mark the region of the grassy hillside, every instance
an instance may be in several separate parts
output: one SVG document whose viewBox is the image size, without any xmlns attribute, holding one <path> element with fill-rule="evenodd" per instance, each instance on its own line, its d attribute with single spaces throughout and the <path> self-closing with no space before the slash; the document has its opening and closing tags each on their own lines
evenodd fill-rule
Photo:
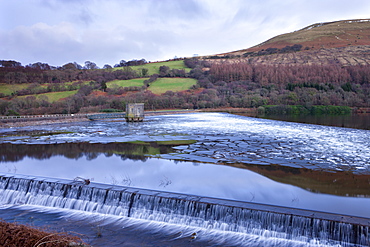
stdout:
<svg viewBox="0 0 370 247">
<path fill-rule="evenodd" d="M 369 45 L 370 25 L 370 18 L 365 20 L 355 20 L 339 21 L 324 23 L 320 23 L 314 24 L 297 31 L 290 33 L 280 35 L 269 40 L 253 48 L 258 49 L 262 47 L 271 46 L 295 44 L 303 44 L 309 47 L 318 49 L 324 47 L 328 48 L 341 47 L 345 47 L 351 45 Z"/>
<path fill-rule="evenodd" d="M 148 63 L 143 65 L 137 66 L 133 66 L 131 67 L 132 69 L 138 71 L 140 74 L 142 69 L 148 69 L 148 76 L 155 74 L 159 74 L 159 67 L 163 66 L 167 66 L 171 68 L 169 69 L 183 69 L 187 72 L 189 72 L 191 69 L 185 66 L 184 61 L 182 60 L 179 60 L 175 61 L 170 61 L 160 62 Z M 120 67 L 116 68 L 114 68 L 114 70 L 123 69 Z"/>
<path fill-rule="evenodd" d="M 68 91 L 72 91 L 76 92 L 76 89 L 80 88 L 80 87 L 85 85 L 89 85 L 91 81 L 90 80 L 82 82 L 79 82 L 78 85 L 73 86 L 76 82 L 53 83 L 49 83 L 41 84 L 33 83 L 11 84 L 0 83 L 0 93 L 4 94 L 4 96 L 8 96 L 12 94 L 23 90 L 27 90 L 29 92 L 25 93 L 21 93 L 20 95 L 36 95 L 34 94 L 41 95 L 48 95 L 50 94 L 48 93 L 42 93 L 42 91 L 44 92 L 51 86 L 56 86 L 56 89 L 55 87 L 50 91 L 57 92 Z M 51 96 L 53 94 L 51 93 L 50 93 Z M 53 96 L 50 97 L 53 98 Z"/>
<path fill-rule="evenodd" d="M 196 80 L 191 78 L 159 78 L 151 84 L 148 90 L 155 94 L 161 94 L 166 92 L 167 91 L 171 91 L 176 92 L 190 89 L 192 86 L 196 84 Z"/>
<path fill-rule="evenodd" d="M 337 64 L 346 66 L 351 65 L 365 65 L 370 64 L 370 19 L 365 19 L 361 20 L 348 20 L 314 24 L 297 31 L 280 35 L 272 38 L 260 44 L 250 48 L 216 55 L 220 58 L 229 58 L 246 60 L 253 64 Z M 289 50 L 293 45 L 300 45 L 299 51 Z M 284 49 L 289 51 L 282 52 Z"/>
<path fill-rule="evenodd" d="M 155 94 L 162 94 L 168 91 L 176 92 L 190 89 L 192 86 L 196 84 L 197 80 L 190 78 L 159 78 L 151 83 L 148 90 Z M 125 80 L 116 80 L 107 82 L 107 88 L 128 87 L 143 87 L 145 79 L 146 80 L 150 78 L 135 78 L 137 79 Z"/>
<path fill-rule="evenodd" d="M 42 99 L 42 96 L 46 96 L 47 97 L 47 101 L 52 103 L 53 102 L 57 101 L 64 98 L 71 96 L 77 93 L 77 90 L 71 90 L 73 91 L 68 91 L 54 92 L 44 93 L 40 94 L 32 95 L 19 96 L 19 98 L 25 98 L 29 96 L 36 96 L 37 99 Z"/>
<path fill-rule="evenodd" d="M 40 99 L 40 96 L 44 95 L 44 96 L 48 97 L 48 101 L 50 102 L 54 102 L 59 100 L 73 95 L 77 93 L 77 90 L 73 90 L 73 91 L 53 92 L 48 93 L 40 94 L 36 97 Z"/>
<path fill-rule="evenodd" d="M 126 80 L 117 80 L 111 81 L 106 83 L 107 87 L 107 88 L 122 87 L 140 87 L 144 85 L 144 81 L 150 78 L 134 78 L 136 79 Z"/>
<path fill-rule="evenodd" d="M 0 86 L 0 93 L 4 94 L 6 96 L 11 95 L 13 92 L 21 90 L 26 88 L 30 85 L 28 84 L 7 84 L 1 83 Z"/>
<path fill-rule="evenodd" d="M 260 44 L 250 48 L 223 54 L 242 54 L 246 52 L 257 51 L 273 47 L 282 48 L 288 45 L 300 44 L 304 47 L 307 47 L 311 49 L 332 48 L 345 47 L 353 45 L 370 45 L 370 19 L 362 19 L 360 20 L 348 20 L 314 24 L 297 31 L 276 36 Z"/>
</svg>

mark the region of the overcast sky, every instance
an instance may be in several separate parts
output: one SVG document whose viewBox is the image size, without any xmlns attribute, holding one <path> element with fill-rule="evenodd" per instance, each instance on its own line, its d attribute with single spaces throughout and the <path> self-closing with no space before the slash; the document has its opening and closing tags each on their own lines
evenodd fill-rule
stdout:
<svg viewBox="0 0 370 247">
<path fill-rule="evenodd" d="M 101 67 L 106 64 L 114 65 L 121 60 L 144 59 L 148 61 L 156 61 L 188 56 L 198 55 L 208 55 L 248 48 L 277 35 L 297 30 L 314 23 L 357 18 L 370 18 L 370 0 L 200 0 L 0 0 L 0 60 L 16 60 L 25 65 L 37 62 L 58 66 L 74 61 L 84 66 L 84 61 L 92 61 Z"/>
</svg>

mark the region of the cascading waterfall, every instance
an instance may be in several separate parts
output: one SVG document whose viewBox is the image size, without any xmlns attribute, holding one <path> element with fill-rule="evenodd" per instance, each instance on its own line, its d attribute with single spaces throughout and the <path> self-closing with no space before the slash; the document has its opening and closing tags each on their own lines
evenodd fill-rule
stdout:
<svg viewBox="0 0 370 247">
<path fill-rule="evenodd" d="M 0 203 L 12 205 L 33 205 L 68 209 L 148 220 L 215 230 L 261 235 L 268 237 L 296 240 L 309 242 L 314 239 L 321 241 L 348 246 L 369 245 L 370 219 L 338 215 L 319 212 L 251 203 L 209 198 L 126 187 L 93 183 L 87 185 L 81 182 L 46 178 L 39 178 L 24 176 L 11 176 L 3 173 L 0 177 Z"/>
</svg>

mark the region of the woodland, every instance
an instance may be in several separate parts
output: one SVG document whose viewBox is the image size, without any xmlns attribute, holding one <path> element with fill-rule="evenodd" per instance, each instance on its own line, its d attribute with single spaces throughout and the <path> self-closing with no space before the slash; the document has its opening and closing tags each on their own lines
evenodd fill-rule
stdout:
<svg viewBox="0 0 370 247">
<path fill-rule="evenodd" d="M 183 68 L 179 69 L 164 65 L 160 66 L 156 73 L 150 73 L 147 68 L 135 69 L 136 67 L 148 63 L 144 60 L 122 61 L 114 66 L 105 65 L 103 69 L 98 68 L 95 63 L 87 61 L 83 67 L 75 63 L 69 63 L 59 67 L 53 67 L 47 64 L 39 63 L 22 66 L 18 61 L 0 61 L 0 86 L 20 88 L 7 95 L 0 89 L 0 115 L 48 114 L 97 112 L 105 109 L 124 110 L 127 103 L 134 102 L 144 102 L 146 110 L 169 109 L 179 108 L 186 109 L 223 108 L 227 107 L 268 109 L 270 105 L 283 106 L 302 106 L 309 111 L 317 106 L 335 106 L 357 108 L 370 107 L 370 65 L 362 65 L 344 66 L 336 64 L 317 65 L 294 64 L 288 65 L 273 65 L 251 64 L 246 61 L 222 62 L 208 61 L 196 58 L 178 59 L 183 62 Z M 187 90 L 174 92 L 169 88 L 164 94 L 153 94 L 148 88 L 159 78 L 194 78 L 197 83 Z M 142 86 L 108 88 L 107 83 L 114 80 L 127 80 L 136 78 L 144 78 Z M 74 94 L 53 102 L 41 94 L 51 92 L 65 92 L 68 91 Z"/>
</svg>

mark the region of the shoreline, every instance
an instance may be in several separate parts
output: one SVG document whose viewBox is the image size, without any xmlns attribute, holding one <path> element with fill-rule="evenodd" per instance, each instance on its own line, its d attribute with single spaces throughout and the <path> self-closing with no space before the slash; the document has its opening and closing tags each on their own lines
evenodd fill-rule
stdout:
<svg viewBox="0 0 370 247">
<path fill-rule="evenodd" d="M 58 116 L 58 114 L 45 116 L 45 118 L 38 118 L 30 116 L 21 116 L 25 118 L 19 118 L 5 119 L 0 117 L 0 129 L 7 128 L 13 128 L 33 126 L 40 125 L 47 125 L 69 123 L 77 122 L 94 121 L 87 118 L 87 115 L 94 114 L 105 114 L 103 113 L 85 113 L 83 114 L 79 114 Z M 214 108 L 200 109 L 192 110 L 172 109 L 153 111 L 145 111 L 145 116 L 171 115 L 175 114 L 198 113 L 226 113 L 258 118 L 258 112 L 256 108 L 235 108 L 228 107 L 224 108 Z M 300 123 L 307 123 L 331 126 L 352 128 L 359 129 L 368 129 L 368 128 L 352 126 L 347 126 L 335 124 L 328 124 L 308 121 L 304 121 Z M 362 109 L 354 112 L 352 114 L 363 117 L 370 116 L 367 110 Z M 294 115 L 279 115 L 279 118 L 274 117 L 274 115 L 271 115 L 270 118 L 266 116 L 266 118 L 275 120 L 286 121 L 291 121 L 282 119 L 282 117 L 296 116 Z M 111 121 L 125 121 L 125 118 L 121 118 L 113 119 L 112 117 Z M 299 121 L 291 120 L 294 122 L 301 122 Z M 302 115 L 305 116 L 312 116 L 310 115 Z M 96 120 L 99 121 L 105 121 L 103 120 Z"/>
<path fill-rule="evenodd" d="M 21 119 L 17 119 L 6 121 L 7 122 L 0 121 L 0 128 L 6 128 L 23 127 L 41 125 L 48 125 L 55 124 L 68 123 L 77 122 L 92 121 L 87 118 L 83 117 L 75 117 L 71 116 L 71 117 L 58 118 L 54 119 L 40 119 L 40 120 L 32 118 Z M 199 110 L 162 110 L 158 111 L 149 111 L 145 112 L 145 116 L 167 115 L 174 114 L 182 114 L 191 113 L 202 112 Z M 124 119 L 121 121 L 125 121 Z M 95 113 L 90 113 L 93 114 Z"/>
</svg>

